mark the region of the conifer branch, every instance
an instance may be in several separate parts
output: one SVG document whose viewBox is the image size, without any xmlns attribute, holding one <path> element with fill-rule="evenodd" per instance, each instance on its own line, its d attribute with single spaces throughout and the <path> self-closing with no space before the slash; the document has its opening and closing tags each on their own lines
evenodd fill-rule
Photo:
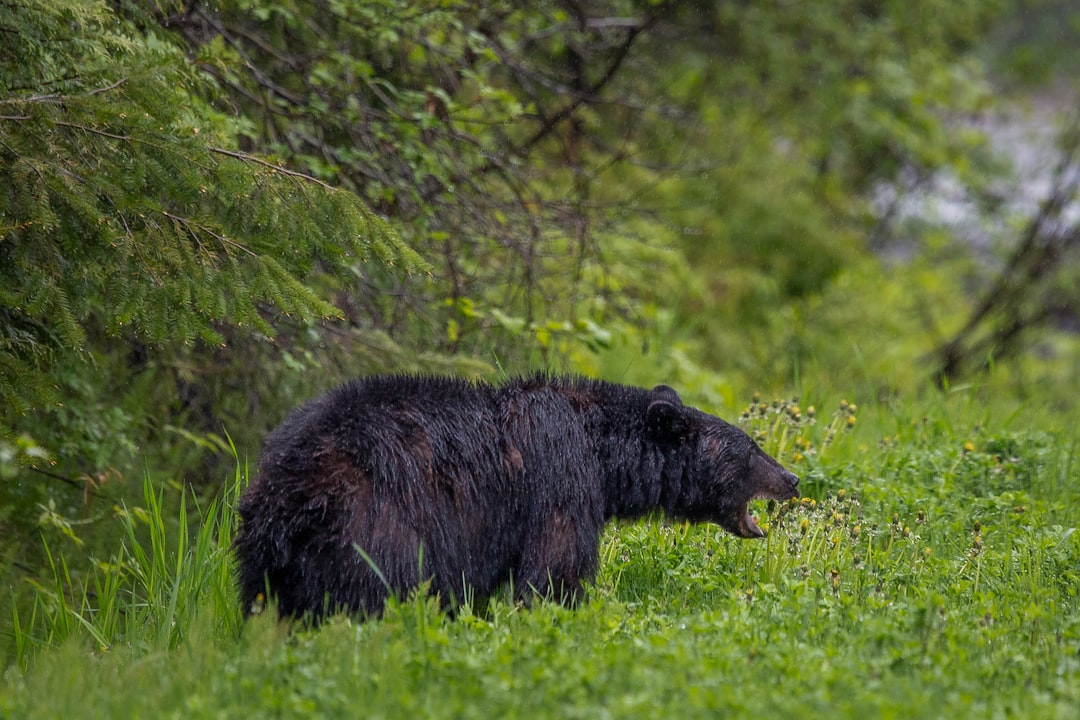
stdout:
<svg viewBox="0 0 1080 720">
<path fill-rule="evenodd" d="M 14 96 L 0 99 L 0 105 L 13 105 L 39 103 L 46 104 L 57 104 L 72 100 L 72 96 L 58 93 L 49 93 L 23 97 Z M 91 89 L 85 93 L 84 97 L 91 97 L 108 92 L 128 82 L 128 78 L 124 77 L 103 87 Z M 76 75 L 69 78 L 63 78 L 65 82 L 79 79 Z"/>
<path fill-rule="evenodd" d="M 310 175 L 283 167 L 246 153 L 232 151 L 217 147 L 210 147 L 209 150 L 214 153 L 265 167 L 287 176 L 293 177 L 316 184 L 331 192 L 337 191 L 337 189 L 331 185 Z"/>
<path fill-rule="evenodd" d="M 93 128 L 80 124 L 57 120 L 52 122 L 56 126 L 65 127 L 117 140 L 128 142 L 133 141 L 133 138 L 127 135 L 121 135 Z"/>
<path fill-rule="evenodd" d="M 244 245 L 226 237 L 206 226 L 191 219 L 178 216 L 167 211 L 162 210 L 162 215 L 184 226 L 197 240 L 198 236 L 197 231 L 205 232 L 226 246 L 232 247 L 255 258 L 259 258 L 261 256 Z"/>
</svg>

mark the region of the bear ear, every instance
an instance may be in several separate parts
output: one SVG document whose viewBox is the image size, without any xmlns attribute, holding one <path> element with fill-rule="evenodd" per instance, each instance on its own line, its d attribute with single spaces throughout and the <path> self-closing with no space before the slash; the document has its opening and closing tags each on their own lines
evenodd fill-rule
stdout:
<svg viewBox="0 0 1080 720">
<path fill-rule="evenodd" d="M 651 438 L 659 442 L 670 443 L 677 442 L 685 433 L 689 424 L 683 407 L 676 394 L 676 404 L 666 399 L 658 399 L 651 402 L 646 411 L 646 428 Z"/>
<path fill-rule="evenodd" d="M 654 400 L 664 400 L 678 407 L 683 405 L 681 398 L 677 392 L 669 386 L 661 384 L 656 386 L 651 393 Z"/>
</svg>

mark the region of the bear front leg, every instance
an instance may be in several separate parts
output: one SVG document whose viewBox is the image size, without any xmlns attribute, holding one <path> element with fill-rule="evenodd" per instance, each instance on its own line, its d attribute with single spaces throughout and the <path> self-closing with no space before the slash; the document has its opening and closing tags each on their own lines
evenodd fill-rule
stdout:
<svg viewBox="0 0 1080 720">
<path fill-rule="evenodd" d="M 599 528 L 566 512 L 555 510 L 546 522 L 540 523 L 525 539 L 525 549 L 519 566 L 514 574 L 515 600 L 530 605 L 534 597 L 553 600 L 572 608 L 584 597 L 583 582 L 591 580 L 595 574 L 598 558 Z"/>
</svg>

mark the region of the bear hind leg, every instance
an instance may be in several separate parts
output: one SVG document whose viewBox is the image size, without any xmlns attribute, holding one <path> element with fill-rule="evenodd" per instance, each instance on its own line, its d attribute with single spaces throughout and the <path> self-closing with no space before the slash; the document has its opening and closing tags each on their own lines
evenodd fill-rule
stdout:
<svg viewBox="0 0 1080 720">
<path fill-rule="evenodd" d="M 529 606 L 534 598 L 538 598 L 556 601 L 568 607 L 573 607 L 584 598 L 583 583 L 593 579 L 597 565 L 599 530 L 582 526 L 582 521 L 557 510 L 526 542 L 526 550 L 514 576 L 514 599 Z"/>
</svg>

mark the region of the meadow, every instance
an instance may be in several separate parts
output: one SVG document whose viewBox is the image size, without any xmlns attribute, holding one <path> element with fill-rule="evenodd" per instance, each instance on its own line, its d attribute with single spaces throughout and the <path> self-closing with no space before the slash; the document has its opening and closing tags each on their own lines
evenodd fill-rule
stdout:
<svg viewBox="0 0 1080 720">
<path fill-rule="evenodd" d="M 13 652 L 0 687 L 0 714 L 6 717 L 495 717 L 813 716 L 1073 718 L 1080 708 L 1080 545 L 1075 433 L 1068 418 L 1023 407 L 1011 412 L 976 392 L 959 391 L 919 402 L 868 408 L 844 401 L 825 411 L 790 400 L 751 403 L 739 421 L 803 477 L 801 500 L 757 507 L 767 538 L 742 542 L 713 527 L 661 520 L 611 524 L 603 540 L 600 572 L 586 602 L 573 611 L 548 602 L 520 609 L 505 594 L 447 617 L 424 595 L 400 599 L 377 621 L 338 616 L 316 629 L 278 622 L 273 611 L 242 621 L 232 584 L 230 544 L 235 522 L 234 504 L 247 475 L 239 468 L 220 498 L 198 505 L 191 497 L 174 502 L 148 478 L 142 506 L 116 509 L 123 541 L 111 556 L 76 569 L 51 550 L 55 582 L 36 585 L 32 606 L 22 605 L 12 619 Z"/>
</svg>

